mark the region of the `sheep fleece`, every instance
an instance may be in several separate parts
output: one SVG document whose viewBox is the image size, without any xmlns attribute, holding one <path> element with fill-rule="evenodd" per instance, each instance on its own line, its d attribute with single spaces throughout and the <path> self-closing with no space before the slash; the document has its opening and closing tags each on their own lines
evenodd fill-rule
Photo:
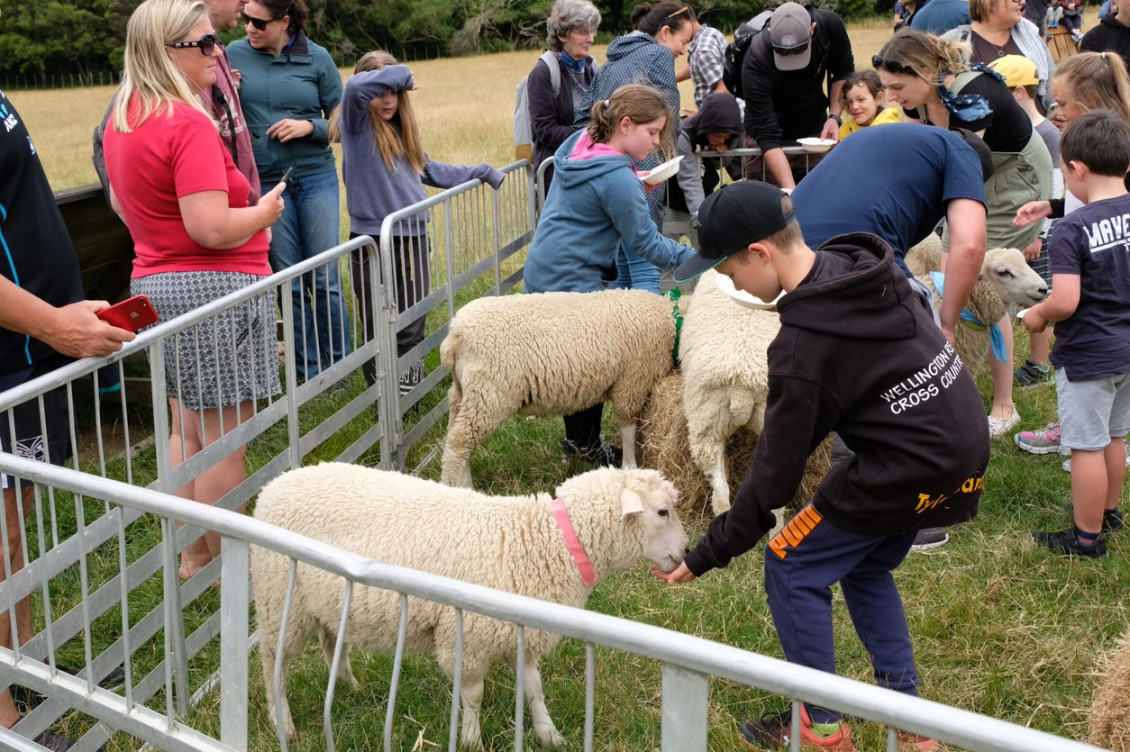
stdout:
<svg viewBox="0 0 1130 752">
<path fill-rule="evenodd" d="M 473 388 L 483 409 L 492 410 L 500 420 L 514 414 L 552 416 L 569 414 L 612 398 L 621 422 L 637 419 L 654 384 L 671 370 L 675 331 L 671 301 L 649 292 L 636 290 L 611 290 L 585 293 L 548 293 L 480 298 L 461 308 L 441 349 L 441 359 L 462 386 L 465 401 Z"/>
<path fill-rule="evenodd" d="M 549 509 L 550 496 L 494 497 L 409 476 L 341 463 L 327 463 L 288 472 L 268 485 L 260 495 L 254 517 L 366 557 L 571 606 L 583 607 L 592 588 L 584 586 Z M 627 569 L 640 558 L 646 545 L 641 524 L 622 520 L 621 490 L 638 487 L 646 497 L 655 482 L 666 484 L 655 471 L 602 469 L 574 477 L 560 487 L 578 535 L 599 575 Z M 333 632 L 340 617 L 345 585 L 340 577 L 299 563 L 288 631 L 303 644 L 326 624 Z M 345 642 L 389 653 L 395 649 L 399 595 L 376 588 L 355 588 Z M 250 563 L 262 644 L 275 645 L 288 580 L 289 558 L 258 547 L 253 547 Z M 411 597 L 406 649 L 412 653 L 439 648 L 441 665 L 451 667 L 454 642 L 454 610 L 447 606 Z M 466 656 L 512 657 L 516 647 L 515 626 L 467 611 L 464 618 Z M 547 654 L 561 637 L 535 630 L 526 630 L 527 651 L 534 656 Z"/>
</svg>

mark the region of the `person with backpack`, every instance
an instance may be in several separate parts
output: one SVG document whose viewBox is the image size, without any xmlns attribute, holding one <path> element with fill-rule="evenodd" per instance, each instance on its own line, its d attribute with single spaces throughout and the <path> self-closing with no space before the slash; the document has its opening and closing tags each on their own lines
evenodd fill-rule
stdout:
<svg viewBox="0 0 1130 752">
<path fill-rule="evenodd" d="M 816 136 L 836 141 L 842 123 L 835 111 L 839 106 L 844 79 L 855 70 L 851 43 L 842 20 L 833 12 L 788 1 L 774 11 L 766 28 L 748 40 L 748 48 L 740 65 L 740 95 L 745 101 L 745 127 L 747 135 L 763 150 L 763 157 L 751 160 L 746 174 L 772 183 L 791 191 L 806 171 L 819 160 L 815 155 L 786 156 L 781 147 L 799 138 Z"/>
<path fill-rule="evenodd" d="M 533 150 L 533 163 L 535 170 L 544 161 L 551 158 L 559 146 L 574 133 L 574 103 L 583 99 L 591 87 L 598 67 L 589 52 L 602 15 L 589 0 L 556 0 L 546 23 L 548 49 L 535 64 L 526 80 L 526 95 Z M 544 189 L 548 191 L 553 172 L 552 165 L 545 172 Z"/>
</svg>

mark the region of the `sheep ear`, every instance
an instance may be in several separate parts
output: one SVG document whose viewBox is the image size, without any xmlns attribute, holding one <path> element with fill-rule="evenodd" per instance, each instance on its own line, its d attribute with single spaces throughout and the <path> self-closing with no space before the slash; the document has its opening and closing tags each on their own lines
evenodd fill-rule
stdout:
<svg viewBox="0 0 1130 752">
<path fill-rule="evenodd" d="M 636 491 L 625 488 L 621 491 L 620 499 L 622 507 L 622 518 L 635 514 L 641 514 L 643 511 L 643 500 L 641 495 Z"/>
</svg>

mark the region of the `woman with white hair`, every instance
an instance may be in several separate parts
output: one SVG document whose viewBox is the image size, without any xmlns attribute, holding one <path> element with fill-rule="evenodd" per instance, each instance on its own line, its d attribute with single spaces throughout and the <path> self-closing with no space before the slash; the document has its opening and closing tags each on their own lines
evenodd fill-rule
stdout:
<svg viewBox="0 0 1130 752">
<path fill-rule="evenodd" d="M 282 182 L 249 207 L 249 185 L 234 163 L 199 95 L 214 84 L 220 48 L 204 5 L 200 0 L 145 0 L 128 21 L 121 85 L 105 135 L 104 148 L 112 202 L 128 227 L 135 246 L 130 292 L 148 296 L 162 320 L 170 320 L 270 275 L 267 230 L 283 213 Z M 263 295 L 172 337 L 162 343 L 171 416 L 170 464 L 177 467 L 252 416 L 255 400 L 278 394 L 279 385 L 273 296 Z M 176 493 L 180 497 L 212 505 L 246 479 L 243 446 L 202 472 Z M 219 553 L 219 535 L 213 531 L 183 550 L 180 576 L 191 578 Z"/>
<path fill-rule="evenodd" d="M 529 75 L 527 87 L 535 166 L 552 157 L 559 146 L 574 133 L 574 103 L 582 101 L 591 87 L 597 67 L 589 53 L 601 18 L 599 11 L 589 0 L 556 0 L 547 20 L 547 34 L 548 52 L 540 58 Z M 554 169 L 550 166 L 546 171 L 544 188 L 547 193 Z M 548 56 L 556 60 L 557 76 L 550 67 Z"/>
</svg>

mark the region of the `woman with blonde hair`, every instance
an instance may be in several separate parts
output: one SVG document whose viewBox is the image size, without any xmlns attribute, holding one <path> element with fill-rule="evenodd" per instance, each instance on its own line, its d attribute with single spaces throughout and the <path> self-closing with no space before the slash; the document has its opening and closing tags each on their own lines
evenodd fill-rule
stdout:
<svg viewBox="0 0 1130 752">
<path fill-rule="evenodd" d="M 345 87 L 340 111 L 331 126 L 331 138 L 339 135 L 342 145 L 342 166 L 351 236 L 368 235 L 379 238 L 384 217 L 425 199 L 424 185 L 447 189 L 476 178 L 498 189 L 505 176 L 487 164 L 468 166 L 449 165 L 430 159 L 423 149 L 419 127 L 412 108 L 410 92 L 417 88 L 411 71 L 383 49 L 362 55 Z M 392 229 L 394 266 L 393 281 L 398 310 L 402 312 L 430 293 L 430 270 L 427 231 L 428 214 L 422 212 L 395 224 Z M 354 293 L 359 300 L 367 341 L 375 335 L 371 293 L 374 275 L 361 251 L 354 251 L 351 260 Z M 426 318 L 422 316 L 397 333 L 397 354 L 401 358 L 424 339 Z M 417 359 L 400 370 L 400 393 L 405 396 L 422 378 L 423 359 Z M 375 384 L 375 365 L 371 362 L 362 367 L 367 381 Z"/>
<path fill-rule="evenodd" d="M 163 321 L 174 318 L 269 276 L 267 229 L 283 211 L 280 182 L 254 206 L 248 206 L 249 184 L 235 165 L 199 95 L 216 81 L 217 40 L 204 6 L 199 0 L 145 0 L 128 21 L 122 82 L 103 144 L 113 203 L 125 222 L 136 245 L 130 292 L 147 295 Z M 167 339 L 163 345 L 171 419 L 170 464 L 175 468 L 252 416 L 255 400 L 279 393 L 273 298 L 267 294 Z M 212 505 L 246 479 L 241 446 L 176 492 L 178 496 Z M 219 534 L 209 533 L 183 550 L 180 576 L 192 577 L 219 553 Z"/>
<path fill-rule="evenodd" d="M 872 60 L 892 101 L 902 105 L 907 118 L 949 129 L 962 128 L 978 134 L 993 153 L 994 175 L 985 182 L 987 217 L 987 247 L 1027 248 L 1038 235 L 1040 226 L 1017 227 L 1011 222 L 1018 209 L 1029 201 L 1052 193 L 1052 161 L 1047 149 L 1028 117 L 998 73 L 981 65 L 968 63 L 968 46 L 905 29 L 890 39 Z M 1000 333 L 991 362 L 993 382 L 993 401 L 987 420 L 991 436 L 1000 436 L 1017 425 L 1021 419 L 1012 400 L 1014 369 L 1011 319 L 1007 314 L 998 322 L 981 322 L 985 325 L 995 324 Z M 948 248 L 948 230 L 943 236 L 943 246 Z"/>
<path fill-rule="evenodd" d="M 657 266 L 676 266 L 694 254 L 693 249 L 662 236 L 650 217 L 643 185 L 631 160 L 640 160 L 659 148 L 666 156 L 674 152 L 675 123 L 665 97 L 649 85 L 634 84 L 618 87 L 609 98 L 593 105 L 589 126 L 566 140 L 554 155 L 555 176 L 527 256 L 524 272 L 527 293 L 560 291 L 585 292 L 602 290 L 617 279 L 617 251 L 622 247 Z M 576 456 L 595 465 L 619 465 L 620 455 L 600 438 L 602 402 L 583 411 L 565 417 L 565 457 Z"/>
</svg>

